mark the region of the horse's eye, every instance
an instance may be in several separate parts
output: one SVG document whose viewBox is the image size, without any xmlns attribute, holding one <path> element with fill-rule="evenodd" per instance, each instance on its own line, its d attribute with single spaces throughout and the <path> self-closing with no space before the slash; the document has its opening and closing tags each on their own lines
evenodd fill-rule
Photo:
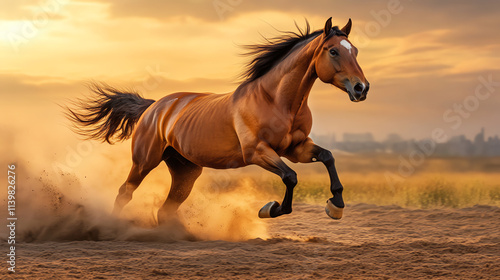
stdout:
<svg viewBox="0 0 500 280">
<path fill-rule="evenodd" d="M 331 56 L 337 56 L 338 54 L 337 50 L 333 49 L 329 49 L 331 50 L 329 51 Z"/>
</svg>

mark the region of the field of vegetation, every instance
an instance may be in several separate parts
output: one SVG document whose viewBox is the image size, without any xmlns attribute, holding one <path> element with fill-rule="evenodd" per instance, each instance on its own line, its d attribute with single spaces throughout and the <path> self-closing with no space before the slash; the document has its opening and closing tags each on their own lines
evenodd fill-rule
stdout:
<svg viewBox="0 0 500 280">
<path fill-rule="evenodd" d="M 409 172 L 407 166 L 403 165 L 404 172 L 400 173 L 401 159 L 396 157 L 375 155 L 369 156 L 350 156 L 344 155 L 336 158 L 336 163 L 339 175 L 344 187 L 344 198 L 347 204 L 365 203 L 379 205 L 397 205 L 402 207 L 419 208 L 439 208 L 443 207 L 456 208 L 470 207 L 476 205 L 485 205 L 500 206 L 500 158 L 430 158 L 414 168 L 413 172 Z M 329 190 L 329 179 L 326 170 L 321 164 L 289 164 L 293 169 L 297 171 L 299 182 L 294 191 L 294 201 L 323 205 L 327 198 L 331 197 Z M 281 201 L 285 189 L 283 184 L 277 176 L 270 174 L 263 175 L 259 168 L 247 173 L 252 184 L 275 199 Z M 228 184 L 228 188 L 241 184 L 239 175 L 231 178 Z"/>
</svg>

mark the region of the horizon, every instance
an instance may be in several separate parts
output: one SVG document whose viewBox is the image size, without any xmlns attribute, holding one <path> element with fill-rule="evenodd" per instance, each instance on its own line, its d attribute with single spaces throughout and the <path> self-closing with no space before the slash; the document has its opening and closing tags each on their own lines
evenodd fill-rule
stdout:
<svg viewBox="0 0 500 280">
<path fill-rule="evenodd" d="M 389 132 L 381 137 L 377 137 L 369 131 L 365 131 L 363 132 L 344 132 L 339 134 L 332 132 L 325 134 L 321 134 L 311 133 L 311 137 L 324 137 L 328 136 L 329 137 L 334 136 L 332 137 L 336 138 L 337 143 L 340 135 L 343 139 L 346 134 L 358 135 L 362 135 L 371 134 L 375 142 L 382 142 L 388 140 L 389 137 L 395 135 L 401 137 L 401 141 L 413 141 L 424 140 L 432 137 L 423 137 L 419 138 L 415 137 L 411 137 L 407 138 L 403 136 L 396 132 Z M 490 138 L 496 138 L 500 137 L 500 134 L 488 134 L 486 129 L 482 128 L 475 133 L 471 131 L 469 135 L 464 133 L 459 134 L 447 135 L 447 139 L 441 142 L 444 143 L 448 142 L 452 139 L 459 137 L 464 137 L 468 140 L 473 141 L 475 137 L 483 131 L 484 131 L 484 137 L 486 141 Z"/>
</svg>

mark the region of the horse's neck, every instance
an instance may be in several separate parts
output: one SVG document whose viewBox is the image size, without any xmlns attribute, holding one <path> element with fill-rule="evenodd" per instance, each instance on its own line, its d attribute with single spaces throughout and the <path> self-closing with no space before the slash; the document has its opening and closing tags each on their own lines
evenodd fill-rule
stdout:
<svg viewBox="0 0 500 280">
<path fill-rule="evenodd" d="M 317 77 L 312 61 L 318 40 L 318 37 L 308 42 L 303 46 L 293 52 L 259 80 L 260 84 L 267 94 L 272 97 L 276 105 L 295 115 L 301 107 L 306 104 L 309 93 Z"/>
</svg>

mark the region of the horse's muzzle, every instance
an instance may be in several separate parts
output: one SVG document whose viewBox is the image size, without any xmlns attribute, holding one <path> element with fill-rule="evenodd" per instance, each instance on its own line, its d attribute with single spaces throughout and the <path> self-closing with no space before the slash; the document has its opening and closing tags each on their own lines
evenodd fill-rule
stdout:
<svg viewBox="0 0 500 280">
<path fill-rule="evenodd" d="M 365 84 L 359 82 L 354 85 L 353 87 L 350 82 L 346 82 L 346 90 L 348 94 L 351 101 L 356 102 L 364 101 L 366 99 L 367 95 L 370 85 L 368 82 L 365 86 Z"/>
</svg>

